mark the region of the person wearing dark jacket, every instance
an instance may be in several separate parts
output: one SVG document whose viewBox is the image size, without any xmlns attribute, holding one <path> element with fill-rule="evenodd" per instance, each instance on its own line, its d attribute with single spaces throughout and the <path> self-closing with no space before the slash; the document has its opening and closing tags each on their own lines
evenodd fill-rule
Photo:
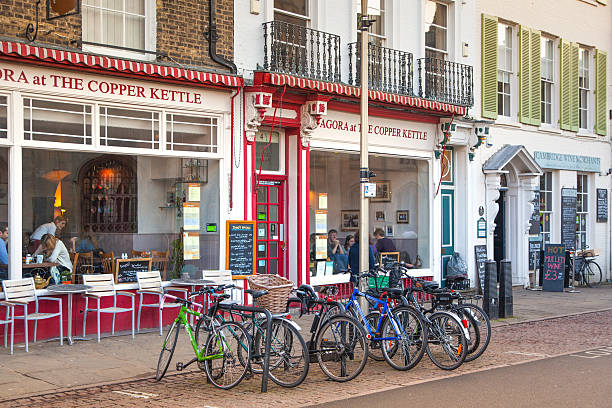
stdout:
<svg viewBox="0 0 612 408">
<path fill-rule="evenodd" d="M 355 243 L 350 247 L 349 254 L 349 265 L 351 276 L 351 282 L 356 283 L 358 282 L 358 276 L 360 272 L 359 265 L 359 231 L 354 235 Z M 372 249 L 368 245 L 369 257 L 369 269 L 372 269 L 376 263 Z"/>
<path fill-rule="evenodd" d="M 377 240 L 376 244 L 376 248 L 378 252 L 397 252 L 396 246 L 391 239 L 385 237 L 385 233 L 382 228 L 377 228 L 374 232 L 374 236 Z"/>
</svg>

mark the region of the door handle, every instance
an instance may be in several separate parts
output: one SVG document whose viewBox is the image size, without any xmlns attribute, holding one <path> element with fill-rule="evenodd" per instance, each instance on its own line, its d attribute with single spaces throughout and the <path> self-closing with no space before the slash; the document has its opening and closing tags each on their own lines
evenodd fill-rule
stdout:
<svg viewBox="0 0 612 408">
<path fill-rule="evenodd" d="M 285 250 L 285 244 L 284 242 L 280 242 L 280 248 L 283 253 Z"/>
</svg>

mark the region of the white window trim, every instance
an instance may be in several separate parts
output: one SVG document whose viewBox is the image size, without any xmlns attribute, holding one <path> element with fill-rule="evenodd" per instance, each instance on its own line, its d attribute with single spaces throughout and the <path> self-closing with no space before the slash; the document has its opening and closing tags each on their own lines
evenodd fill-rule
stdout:
<svg viewBox="0 0 612 408">
<path fill-rule="evenodd" d="M 542 37 L 553 41 L 553 56 L 553 74 L 551 94 L 551 124 L 547 123 L 541 122 L 540 128 L 544 130 L 549 130 L 559 129 L 559 100 L 558 96 L 559 72 L 557 68 L 559 60 L 558 39 L 556 38 L 546 36 L 542 36 Z"/>
<path fill-rule="evenodd" d="M 135 52 L 107 47 L 103 45 L 93 45 L 83 44 L 82 49 L 87 52 L 104 55 L 108 55 L 120 58 L 140 60 L 153 61 L 156 59 L 156 54 Z M 144 30 L 145 34 L 145 50 L 150 51 L 156 51 L 157 47 L 156 40 L 157 29 L 156 20 L 156 4 L 155 0 L 145 0 L 145 26 Z M 83 5 L 82 5 L 82 7 L 88 7 Z"/>
<path fill-rule="evenodd" d="M 429 25 L 431 26 L 442 29 L 446 32 L 446 50 L 444 50 L 426 46 L 425 36 L 427 31 L 426 31 L 424 26 L 423 28 L 423 39 L 424 51 L 423 55 L 425 56 L 427 50 L 441 53 L 445 55 L 447 60 L 450 56 L 450 51 L 451 47 L 450 34 L 451 30 L 450 29 L 450 8 L 452 3 L 449 3 L 441 1 L 437 1 L 431 0 L 434 3 L 444 5 L 446 8 L 446 21 L 447 25 L 446 27 L 435 24 L 433 22 Z M 425 2 L 425 6 L 430 0 L 426 0 Z M 423 21 L 424 25 L 426 23 Z"/>
<path fill-rule="evenodd" d="M 511 73 L 510 84 L 510 116 L 502 115 L 498 115 L 497 121 L 507 124 L 512 124 L 516 122 L 518 123 L 518 92 L 519 82 L 517 69 L 518 65 L 518 38 L 516 25 L 504 22 L 500 22 L 497 24 L 502 24 L 511 28 L 512 52 L 512 56 L 511 60 L 512 64 L 511 71 L 500 70 L 497 66 L 497 72 L 502 71 Z M 498 93 L 496 88 L 496 98 Z"/>
<path fill-rule="evenodd" d="M 285 150 L 286 142 L 285 129 L 279 128 L 275 128 L 274 131 L 279 133 L 279 170 L 277 171 L 262 170 L 260 174 L 269 175 L 275 175 L 286 176 L 285 168 L 286 170 L 285 155 Z M 258 174 L 259 172 L 259 164 L 261 159 L 261 155 L 256 155 L 255 160 L 255 167 Z M 270 127 L 265 127 L 260 130 L 268 132 L 272 130 Z M 256 146 L 254 145 L 254 149 L 256 150 Z"/>
<path fill-rule="evenodd" d="M 551 197 L 552 201 L 550 204 L 550 210 L 543 210 L 540 207 L 540 213 L 549 214 L 549 219 L 550 231 L 546 232 L 549 238 L 549 242 L 554 242 L 553 237 L 553 225 L 554 225 L 553 221 L 554 207 L 553 209 L 554 198 L 553 193 L 554 189 L 553 184 L 553 179 L 554 173 L 551 171 L 544 171 L 544 174 L 540 177 L 545 177 L 547 173 L 551 173 L 551 181 L 549 187 L 548 185 L 549 190 L 540 190 L 540 195 L 547 192 L 551 193 Z M 540 230 L 540 235 L 543 236 L 544 232 Z M 547 242 L 544 239 L 543 242 Z"/>
<path fill-rule="evenodd" d="M 580 47 L 578 51 L 585 50 L 588 52 L 588 79 L 589 81 L 588 88 L 579 88 L 579 92 L 583 89 L 587 89 L 587 127 L 585 128 L 579 127 L 578 136 L 588 136 L 593 135 L 595 102 L 594 91 L 595 80 L 594 71 L 594 50 L 587 47 Z M 580 109 L 578 114 L 580 115 Z"/>
<path fill-rule="evenodd" d="M 580 249 L 590 248 L 590 234 L 593 229 L 591 226 L 591 215 L 592 211 L 591 206 L 592 205 L 591 201 L 591 176 L 587 173 L 577 173 L 577 177 L 584 177 L 586 180 L 586 185 L 583 181 L 583 186 L 587 185 L 586 186 L 586 194 L 584 194 L 577 190 L 577 194 L 582 195 L 586 195 L 588 201 L 586 211 L 577 212 L 577 218 L 579 214 L 584 214 L 586 219 L 585 224 L 585 231 L 579 231 L 577 225 L 576 233 L 577 237 L 579 232 L 585 232 L 585 247 Z M 576 242 L 576 246 L 578 247 L 578 242 Z"/>
</svg>

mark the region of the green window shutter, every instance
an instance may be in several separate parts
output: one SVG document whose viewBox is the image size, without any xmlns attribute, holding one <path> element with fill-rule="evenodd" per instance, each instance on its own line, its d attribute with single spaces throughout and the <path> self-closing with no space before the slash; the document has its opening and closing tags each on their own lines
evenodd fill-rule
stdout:
<svg viewBox="0 0 612 408">
<path fill-rule="evenodd" d="M 482 71 L 481 90 L 482 117 L 492 119 L 497 119 L 497 46 L 498 38 L 497 17 L 488 16 L 482 13 L 481 32 L 482 30 L 481 41 L 481 56 L 482 60 L 481 67 Z"/>
<path fill-rule="evenodd" d="M 541 122 L 541 47 L 540 43 L 541 37 L 541 33 L 535 30 L 531 30 L 530 35 L 530 99 L 530 108 L 531 124 L 533 125 L 540 126 Z"/>
<path fill-rule="evenodd" d="M 595 131 L 598 135 L 605 136 L 606 134 L 606 128 L 607 94 L 606 90 L 607 78 L 607 68 L 606 63 L 607 57 L 606 53 L 600 50 L 596 50 L 595 72 L 596 77 L 595 80 L 595 109 L 596 107 L 595 116 Z"/>
<path fill-rule="evenodd" d="M 576 132 L 578 131 L 579 125 L 579 75 L 578 71 L 579 51 L 579 47 L 577 43 L 571 43 L 570 48 L 570 110 L 570 130 Z"/>
<path fill-rule="evenodd" d="M 560 52 L 560 117 L 559 124 L 561 129 L 566 130 L 570 130 L 571 102 L 570 97 L 570 87 L 571 83 L 570 68 L 570 45 L 568 42 L 561 39 L 559 42 Z"/>
<path fill-rule="evenodd" d="M 530 31 L 527 27 L 520 26 L 519 29 L 519 70 L 519 118 L 520 122 L 529 124 L 531 123 L 530 86 L 530 77 L 531 67 L 529 53 L 530 55 Z"/>
</svg>

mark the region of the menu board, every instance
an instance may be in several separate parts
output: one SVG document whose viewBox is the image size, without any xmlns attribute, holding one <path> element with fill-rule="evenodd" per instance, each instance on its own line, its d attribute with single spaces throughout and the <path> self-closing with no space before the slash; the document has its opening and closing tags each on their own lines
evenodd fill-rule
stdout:
<svg viewBox="0 0 612 408">
<path fill-rule="evenodd" d="M 480 293 L 483 294 L 484 292 L 485 267 L 485 263 L 487 259 L 487 249 L 486 245 L 475 245 L 474 248 L 475 253 L 475 257 L 476 269 L 479 281 L 480 289 Z"/>
<path fill-rule="evenodd" d="M 544 256 L 543 263 L 542 291 L 546 291 L 563 292 L 565 262 L 565 246 L 562 244 L 547 244 L 544 249 L 543 256 Z"/>
<path fill-rule="evenodd" d="M 382 267 L 386 269 L 388 269 L 392 268 L 395 263 L 399 262 L 399 258 L 400 254 L 399 252 L 382 252 L 378 254 L 379 256 L 379 262 Z"/>
<path fill-rule="evenodd" d="M 576 234 L 576 216 L 577 194 L 577 190 L 574 188 L 563 188 L 561 195 L 561 242 L 567 250 L 575 250 Z"/>
<path fill-rule="evenodd" d="M 232 220 L 226 221 L 226 269 L 231 270 L 233 278 L 239 278 L 256 273 L 256 221 Z"/>
<path fill-rule="evenodd" d="M 597 188 L 597 216 L 596 218 L 597 222 L 608 222 L 608 189 L 601 189 Z"/>
<path fill-rule="evenodd" d="M 117 259 L 115 267 L 115 279 L 116 283 L 137 282 L 137 272 L 147 272 L 151 270 L 152 258 L 129 258 L 127 259 Z"/>
<path fill-rule="evenodd" d="M 537 265 L 540 265 L 540 253 L 542 246 L 541 237 L 529 237 L 529 265 L 528 269 L 534 271 L 535 271 Z"/>
<path fill-rule="evenodd" d="M 532 202 L 533 204 L 533 210 L 530 221 L 530 226 L 529 235 L 540 235 L 540 192 L 535 190 L 534 194 L 534 198 Z"/>
</svg>

